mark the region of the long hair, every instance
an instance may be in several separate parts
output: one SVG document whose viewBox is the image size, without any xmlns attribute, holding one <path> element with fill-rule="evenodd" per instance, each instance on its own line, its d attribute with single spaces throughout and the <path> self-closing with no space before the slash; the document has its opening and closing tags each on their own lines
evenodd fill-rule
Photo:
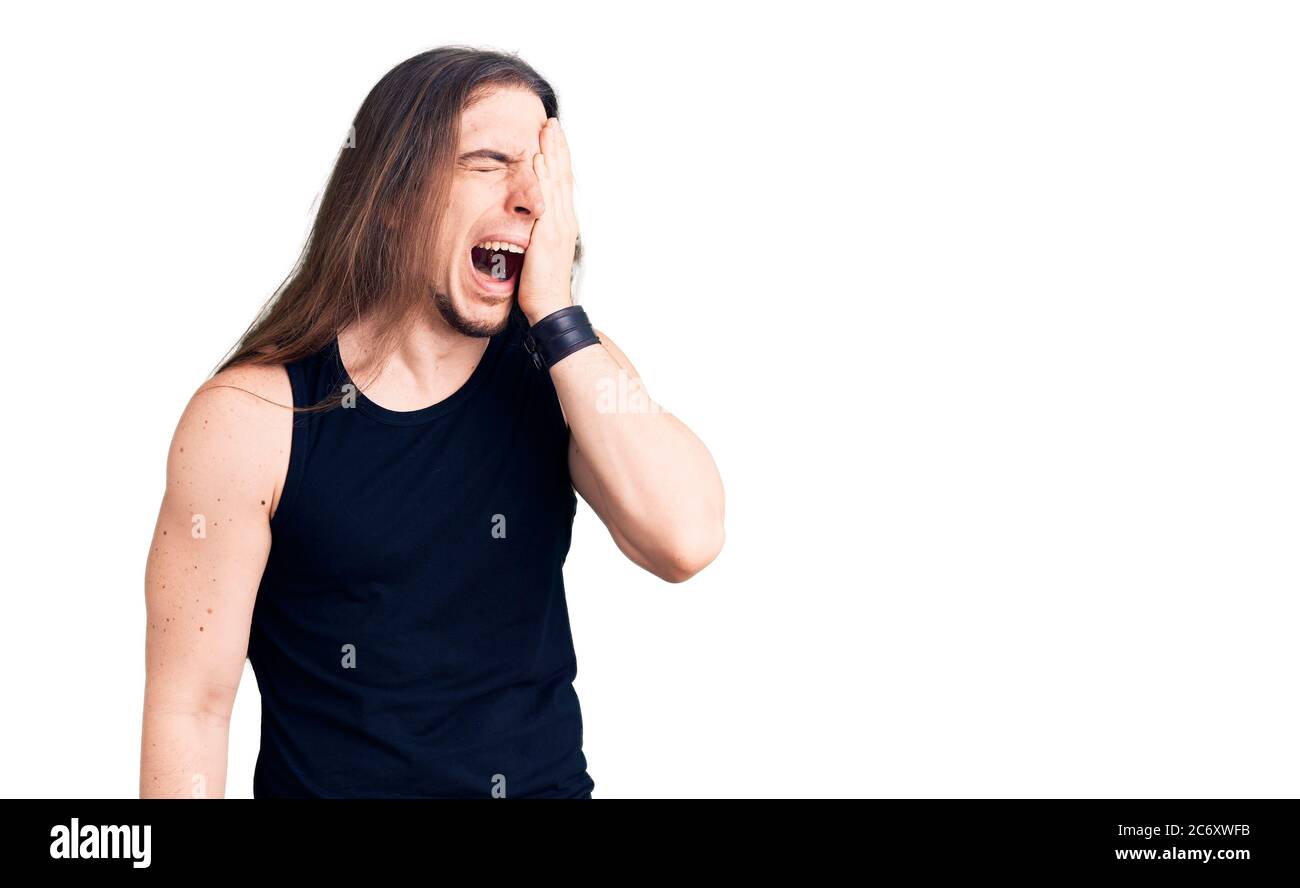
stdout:
<svg viewBox="0 0 1300 888">
<path fill-rule="evenodd" d="M 375 318 L 376 339 L 367 366 L 378 367 L 397 345 L 412 316 L 428 305 L 430 272 L 440 260 L 431 249 L 442 223 L 453 176 L 462 112 L 494 87 L 523 87 L 539 97 L 548 117 L 558 117 L 558 100 L 551 86 L 533 68 L 513 54 L 461 46 L 443 46 L 419 54 L 393 67 L 372 89 L 360 107 L 331 174 L 310 233 L 295 268 L 268 301 L 216 372 L 244 364 L 287 364 L 323 348 L 349 323 L 365 317 Z M 575 265 L 581 258 L 581 246 L 575 252 Z"/>
</svg>

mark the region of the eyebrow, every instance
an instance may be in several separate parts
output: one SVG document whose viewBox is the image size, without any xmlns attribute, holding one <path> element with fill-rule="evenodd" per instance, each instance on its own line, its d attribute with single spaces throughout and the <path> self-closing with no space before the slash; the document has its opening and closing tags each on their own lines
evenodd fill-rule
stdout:
<svg viewBox="0 0 1300 888">
<path fill-rule="evenodd" d="M 478 160 L 487 160 L 507 164 L 521 163 L 523 159 L 522 155 L 514 157 L 493 149 L 482 148 L 460 154 L 457 162 L 464 162 Z"/>
</svg>

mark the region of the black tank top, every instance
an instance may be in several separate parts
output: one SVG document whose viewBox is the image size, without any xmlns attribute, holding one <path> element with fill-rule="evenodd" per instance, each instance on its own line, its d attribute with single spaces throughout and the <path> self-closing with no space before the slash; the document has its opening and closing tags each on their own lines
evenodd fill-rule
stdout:
<svg viewBox="0 0 1300 888">
<path fill-rule="evenodd" d="M 295 415 L 287 478 L 271 525 L 273 544 L 255 602 L 248 651 L 262 699 L 261 744 L 254 775 L 254 797 L 588 797 L 595 784 L 586 772 L 579 703 L 573 685 L 577 669 L 562 578 L 577 503 L 567 467 L 568 433 L 550 375 L 534 366 L 514 322 L 490 341 L 469 380 L 449 398 L 423 409 L 397 412 L 380 406 L 355 389 L 355 405 Z M 287 366 L 296 406 L 308 406 L 351 384 L 334 341 L 314 355 Z"/>
</svg>

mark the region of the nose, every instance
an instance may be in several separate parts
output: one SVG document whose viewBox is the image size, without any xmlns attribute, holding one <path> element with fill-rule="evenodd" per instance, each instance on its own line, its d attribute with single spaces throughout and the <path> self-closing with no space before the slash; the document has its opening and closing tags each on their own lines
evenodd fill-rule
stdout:
<svg viewBox="0 0 1300 888">
<path fill-rule="evenodd" d="M 545 204 L 542 198 L 542 192 L 539 178 L 532 169 L 522 172 L 510 196 L 510 202 L 513 213 L 523 218 L 534 221 L 545 212 Z"/>
</svg>

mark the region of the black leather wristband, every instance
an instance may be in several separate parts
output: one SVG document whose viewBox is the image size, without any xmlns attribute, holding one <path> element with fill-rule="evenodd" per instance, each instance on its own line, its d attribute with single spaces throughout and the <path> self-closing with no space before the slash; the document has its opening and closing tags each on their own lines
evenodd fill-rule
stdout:
<svg viewBox="0 0 1300 888">
<path fill-rule="evenodd" d="M 600 342 L 583 309 L 579 306 L 573 305 L 549 314 L 524 331 L 524 344 L 538 369 L 548 369 L 569 355 L 583 348 Z"/>
</svg>

